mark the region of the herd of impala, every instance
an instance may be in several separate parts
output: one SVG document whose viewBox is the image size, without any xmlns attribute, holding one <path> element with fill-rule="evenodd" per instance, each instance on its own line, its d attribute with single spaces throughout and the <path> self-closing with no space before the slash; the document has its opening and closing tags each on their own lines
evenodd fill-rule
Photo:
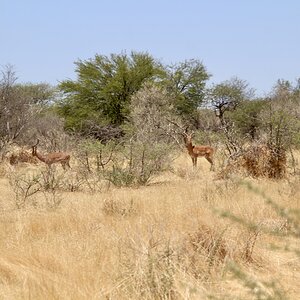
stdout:
<svg viewBox="0 0 300 300">
<path fill-rule="evenodd" d="M 181 132 L 185 143 L 185 146 L 192 160 L 193 166 L 196 167 L 197 165 L 197 157 L 204 157 L 211 165 L 211 171 L 214 167 L 213 154 L 214 156 L 214 148 L 210 146 L 198 145 L 193 145 L 192 140 L 193 133 L 189 134 L 186 130 Z M 50 167 L 52 164 L 59 163 L 61 164 L 64 170 L 66 170 L 66 167 L 70 168 L 70 154 L 63 152 L 54 152 L 43 154 L 37 151 L 37 145 L 40 143 L 38 139 L 36 143 L 32 147 L 32 155 L 40 160 Z"/>
</svg>

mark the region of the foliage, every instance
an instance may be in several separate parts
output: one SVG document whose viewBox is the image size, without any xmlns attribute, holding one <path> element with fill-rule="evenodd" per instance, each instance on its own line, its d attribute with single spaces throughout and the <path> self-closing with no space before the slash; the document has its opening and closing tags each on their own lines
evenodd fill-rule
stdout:
<svg viewBox="0 0 300 300">
<path fill-rule="evenodd" d="M 14 70 L 12 66 L 7 66 L 2 72 L 2 77 L 0 80 L 0 147 L 3 148 L 7 144 L 17 140 L 32 124 L 33 121 L 46 105 L 54 96 L 54 91 L 48 84 L 17 84 L 17 78 Z"/>
<path fill-rule="evenodd" d="M 204 108 L 202 107 L 197 110 L 197 111 L 194 117 L 194 125 L 195 129 L 201 130 L 201 131 L 210 133 L 219 131 L 219 126 L 218 121 L 212 109 L 208 108 Z"/>
<path fill-rule="evenodd" d="M 152 144 L 168 140 L 167 134 L 169 129 L 169 120 L 176 118 L 176 111 L 173 104 L 175 99 L 169 94 L 165 88 L 159 87 L 152 84 L 145 84 L 132 98 L 130 109 L 130 123 L 132 127 L 132 131 L 136 134 L 136 139 L 143 142 Z"/>
<path fill-rule="evenodd" d="M 127 186 L 147 185 L 154 175 L 166 170 L 169 168 L 170 160 L 170 154 L 171 152 L 170 145 L 161 143 L 151 144 L 136 140 L 129 140 L 124 146 L 122 153 L 119 154 L 118 159 L 113 161 L 112 169 L 104 170 L 105 178 L 118 187 Z"/>
<path fill-rule="evenodd" d="M 273 178 L 282 178 L 285 174 L 285 167 L 287 160 L 287 151 L 290 151 L 292 146 L 294 146 L 300 129 L 300 121 L 294 111 L 293 92 L 289 92 L 286 88 L 286 86 L 281 87 L 277 85 L 274 89 L 274 94 L 265 107 L 261 114 L 261 117 L 263 121 L 263 127 L 265 134 L 265 139 L 271 154 L 269 162 L 271 174 Z"/>
<path fill-rule="evenodd" d="M 168 95 L 165 89 L 156 86 L 152 84 L 148 83 L 132 97 L 130 109 L 130 122 L 127 126 L 128 135 L 127 140 L 124 144 L 123 153 L 125 159 L 120 162 L 114 164 L 112 171 L 109 171 L 109 180 L 118 186 L 127 185 L 142 185 L 147 184 L 154 174 L 168 169 L 170 166 L 172 150 L 174 143 L 168 133 L 168 127 L 169 123 L 168 119 L 173 117 L 175 113 L 172 103 L 173 98 Z"/>
<path fill-rule="evenodd" d="M 32 144 L 36 142 L 36 136 L 38 136 L 44 146 L 47 150 L 52 152 L 57 151 L 68 148 L 67 144 L 71 141 L 71 137 L 67 135 L 63 128 L 63 119 L 50 110 L 46 109 L 37 116 L 36 117 L 32 123 L 31 121 L 31 126 L 27 132 L 22 136 L 22 142 L 27 146 L 30 140 Z"/>
<path fill-rule="evenodd" d="M 79 130 L 85 134 L 94 132 L 103 126 L 118 126 L 126 122 L 131 112 L 130 109 L 131 98 L 133 94 L 140 90 L 144 83 L 151 82 L 161 86 L 166 89 L 168 93 L 173 99 L 173 104 L 177 114 L 192 123 L 198 108 L 204 99 L 204 92 L 205 84 L 210 76 L 201 62 L 197 60 L 187 60 L 181 63 L 166 67 L 156 61 L 148 54 L 132 52 L 130 56 L 123 54 L 118 55 L 114 54 L 110 56 L 96 55 L 94 59 L 76 62 L 78 78 L 74 81 L 70 80 L 63 81 L 59 86 L 64 96 L 57 108 L 60 115 L 66 119 L 65 125 L 67 129 L 72 129 Z"/>
<path fill-rule="evenodd" d="M 90 139 L 80 144 L 80 150 L 78 154 L 80 165 L 90 173 L 96 173 L 116 186 L 146 185 L 152 179 L 153 175 L 168 169 L 170 165 L 174 146 L 174 142 L 166 130 L 169 123 L 168 118 L 173 116 L 174 110 L 172 104 L 172 98 L 169 97 L 166 90 L 153 84 L 148 83 L 132 97 L 130 108 L 131 113 L 129 121 L 124 128 L 126 135 L 121 141 L 117 142 L 111 141 L 106 144 Z"/>
<path fill-rule="evenodd" d="M 77 159 L 82 167 L 89 172 L 99 172 L 105 169 L 109 163 L 113 160 L 116 155 L 116 153 L 121 144 L 111 141 L 105 144 L 104 144 L 99 141 L 91 139 L 87 139 L 85 140 L 81 140 L 77 145 Z"/>
<path fill-rule="evenodd" d="M 132 52 L 130 56 L 123 54 L 112 54 L 109 56 L 97 55 L 92 59 L 84 61 L 80 60 L 76 62 L 76 72 L 78 75 L 77 80 L 67 80 L 60 83 L 60 90 L 63 92 L 64 96 L 58 107 L 58 111 L 66 120 L 66 129 L 72 129 L 83 130 L 85 126 L 90 126 L 94 124 L 101 125 L 109 124 L 120 125 L 127 119 L 129 113 L 128 109 L 131 95 L 140 89 L 141 85 L 147 81 L 156 81 L 159 77 L 163 75 L 163 70 L 160 64 L 153 59 L 149 54 Z"/>
<path fill-rule="evenodd" d="M 281 148 L 286 150 L 290 147 L 296 145 L 300 128 L 300 115 L 298 114 L 298 110 L 300 102 L 299 91 L 297 88 L 293 89 L 291 83 L 279 81 L 273 88 L 273 93 L 268 101 L 268 103 L 261 115 L 264 124 L 264 128 L 268 135 L 268 143 L 276 148 Z"/>
<path fill-rule="evenodd" d="M 239 134 L 250 138 L 250 140 L 254 140 L 259 138 L 260 132 L 263 126 L 263 121 L 261 117 L 261 113 L 264 108 L 267 104 L 267 102 L 263 100 L 259 99 L 257 100 L 248 100 L 244 101 L 233 111 L 229 113 L 229 119 L 235 124 L 238 129 Z"/>
<path fill-rule="evenodd" d="M 242 101 L 252 98 L 253 91 L 248 88 L 248 83 L 245 81 L 238 78 L 233 78 L 230 80 L 228 80 L 215 85 L 208 90 L 207 101 L 210 106 L 212 106 L 215 111 L 216 115 L 219 119 L 222 125 L 226 124 L 225 123 L 225 115 L 224 117 L 225 112 L 235 110 Z"/>
<path fill-rule="evenodd" d="M 178 115 L 179 115 L 192 124 L 191 120 L 195 117 L 197 110 L 203 102 L 205 94 L 205 85 L 210 76 L 202 62 L 198 60 L 192 59 L 167 67 L 168 75 L 168 79 L 167 86 L 168 92 L 175 98 L 174 105 Z"/>
</svg>

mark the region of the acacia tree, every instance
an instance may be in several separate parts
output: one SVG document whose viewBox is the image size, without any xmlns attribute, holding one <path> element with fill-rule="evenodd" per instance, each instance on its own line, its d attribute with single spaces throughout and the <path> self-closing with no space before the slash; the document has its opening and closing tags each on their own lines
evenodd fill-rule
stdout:
<svg viewBox="0 0 300 300">
<path fill-rule="evenodd" d="M 209 105 L 213 107 L 216 115 L 219 118 L 221 125 L 225 126 L 225 112 L 235 110 L 242 101 L 251 99 L 253 96 L 253 90 L 248 88 L 248 83 L 245 81 L 235 77 L 231 79 L 212 86 L 212 88 L 208 89 L 207 98 Z"/>
<path fill-rule="evenodd" d="M 164 73 L 163 67 L 147 53 L 138 53 L 132 52 L 130 56 L 126 54 L 112 54 L 109 56 L 97 55 L 92 59 L 84 61 L 79 60 L 76 64 L 77 80 L 64 80 L 59 86 L 64 96 L 58 107 L 58 111 L 66 120 L 66 128 L 79 130 L 83 132 L 88 132 L 93 126 L 100 127 L 108 124 L 117 127 L 124 123 L 129 114 L 129 109 L 130 99 L 133 94 L 138 91 L 144 82 L 149 81 L 157 81 Z"/>
<path fill-rule="evenodd" d="M 188 123 L 195 123 L 197 110 L 202 103 L 204 99 L 205 93 L 205 86 L 207 81 L 210 77 L 210 75 L 201 61 L 194 59 L 183 61 L 168 67 L 167 68 L 168 79 L 166 84 L 168 92 L 172 94 L 174 98 L 174 106 L 178 114 Z"/>
</svg>

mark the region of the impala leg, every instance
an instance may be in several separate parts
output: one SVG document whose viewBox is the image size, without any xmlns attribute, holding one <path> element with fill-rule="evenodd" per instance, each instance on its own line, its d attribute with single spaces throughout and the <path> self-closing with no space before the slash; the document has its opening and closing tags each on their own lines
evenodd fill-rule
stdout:
<svg viewBox="0 0 300 300">
<path fill-rule="evenodd" d="M 192 157 L 193 167 L 196 167 L 197 165 L 197 157 Z"/>
<path fill-rule="evenodd" d="M 62 167 L 65 171 L 66 169 L 65 162 L 61 162 Z"/>
<path fill-rule="evenodd" d="M 211 171 L 214 170 L 214 164 L 212 158 L 208 156 L 205 156 L 205 158 L 206 158 L 209 163 L 210 161 L 211 167 L 210 169 Z"/>
<path fill-rule="evenodd" d="M 194 168 L 195 164 L 194 157 L 191 157 L 193 166 Z"/>
</svg>

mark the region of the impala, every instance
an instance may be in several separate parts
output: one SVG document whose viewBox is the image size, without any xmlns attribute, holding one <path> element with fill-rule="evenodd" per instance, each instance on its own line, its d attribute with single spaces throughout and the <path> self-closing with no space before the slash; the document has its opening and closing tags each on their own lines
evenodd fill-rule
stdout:
<svg viewBox="0 0 300 300">
<path fill-rule="evenodd" d="M 37 152 L 37 145 L 39 144 L 39 140 L 38 139 L 36 144 L 32 146 L 32 155 L 36 157 L 41 161 L 45 163 L 50 167 L 52 164 L 57 163 L 61 163 L 62 166 L 65 171 L 66 167 L 66 166 L 70 168 L 70 164 L 69 163 L 70 159 L 70 155 L 68 153 L 60 152 L 55 152 L 44 154 Z"/>
<path fill-rule="evenodd" d="M 193 166 L 196 167 L 197 165 L 197 158 L 200 157 L 205 157 L 207 161 L 211 164 L 210 170 L 214 170 L 214 162 L 213 160 L 214 148 L 210 146 L 204 145 L 193 145 L 192 142 L 193 132 L 189 134 L 188 131 L 188 127 L 184 128 L 180 125 L 172 120 L 168 119 L 169 123 L 174 124 L 177 128 L 181 129 L 180 130 L 179 134 L 184 137 L 185 146 L 192 160 Z"/>
<path fill-rule="evenodd" d="M 192 159 L 193 166 L 196 167 L 197 165 L 197 158 L 200 157 L 205 157 L 207 161 L 211 164 L 211 166 L 210 170 L 214 170 L 214 164 L 213 160 L 214 148 L 210 146 L 202 145 L 193 145 L 192 143 L 192 139 L 193 133 L 189 134 L 188 135 L 187 130 L 183 133 L 183 134 L 185 145 L 188 151 L 188 153 Z"/>
</svg>

